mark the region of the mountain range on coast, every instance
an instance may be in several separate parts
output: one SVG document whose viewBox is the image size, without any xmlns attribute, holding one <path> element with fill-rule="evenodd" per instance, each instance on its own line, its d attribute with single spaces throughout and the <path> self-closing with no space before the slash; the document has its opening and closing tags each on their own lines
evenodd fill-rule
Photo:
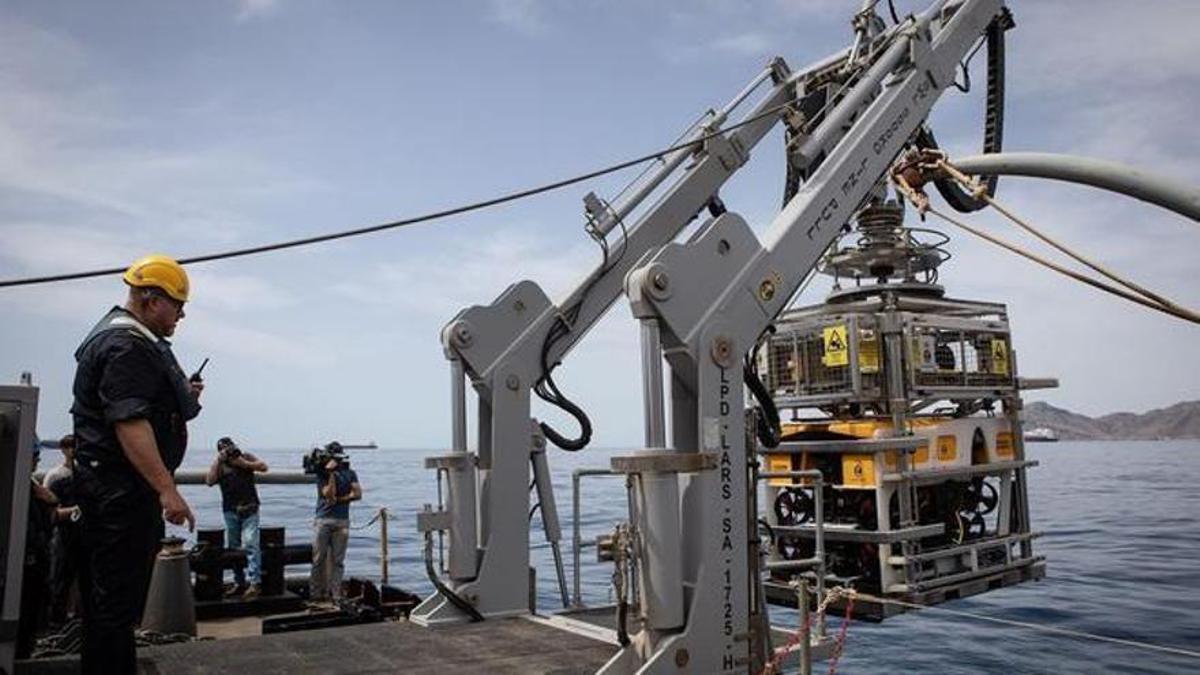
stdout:
<svg viewBox="0 0 1200 675">
<path fill-rule="evenodd" d="M 1022 412 L 1025 429 L 1046 428 L 1053 430 L 1060 440 L 1141 440 L 1200 439 L 1200 401 L 1188 401 L 1140 414 L 1125 412 L 1114 413 L 1093 418 L 1042 402 L 1027 403 Z"/>
</svg>

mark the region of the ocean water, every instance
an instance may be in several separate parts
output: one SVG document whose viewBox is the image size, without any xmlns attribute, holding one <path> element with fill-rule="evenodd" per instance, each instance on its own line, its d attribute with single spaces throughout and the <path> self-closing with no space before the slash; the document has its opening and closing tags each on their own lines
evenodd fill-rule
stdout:
<svg viewBox="0 0 1200 675">
<path fill-rule="evenodd" d="M 1067 442 L 1029 445 L 1029 455 L 1041 464 L 1030 471 L 1030 500 L 1034 528 L 1044 533 L 1034 550 L 1047 558 L 1047 579 L 944 605 L 959 610 L 1120 638 L 1200 651 L 1200 442 Z M 882 624 L 851 622 L 840 673 L 1200 673 L 1200 660 L 942 615 L 935 610 L 895 617 Z M 422 469 L 428 451 L 378 449 L 352 452 L 352 462 L 364 488 L 364 500 L 352 506 L 352 526 L 364 526 L 379 507 L 386 506 L 391 514 L 389 533 L 391 583 L 423 594 L 430 590 L 422 563 L 422 544 L 415 531 L 415 514 L 423 504 L 437 502 L 433 472 Z M 310 541 L 315 488 L 307 486 L 260 486 L 263 525 L 286 525 L 289 543 Z M 584 478 L 582 520 L 585 541 L 608 530 L 625 512 L 623 481 L 617 477 Z M 563 533 L 564 558 L 570 575 L 570 474 L 577 467 L 607 467 L 612 450 L 588 450 L 578 453 L 552 452 L 550 459 Z M 377 580 L 381 571 L 378 525 L 352 531 L 346 573 Z M 541 608 L 552 610 L 560 605 L 550 554 L 535 515 L 531 538 Z M 594 550 L 584 549 L 581 568 L 583 598 L 588 605 L 608 602 L 610 566 L 596 563 Z M 191 485 L 183 489 L 204 527 L 220 527 L 219 490 Z M 263 450 L 258 452 L 275 470 L 299 470 L 301 451 Z M 192 451 L 184 467 L 201 468 L 212 456 Z M 772 613 L 774 623 L 794 622 L 794 615 L 779 610 Z"/>
</svg>

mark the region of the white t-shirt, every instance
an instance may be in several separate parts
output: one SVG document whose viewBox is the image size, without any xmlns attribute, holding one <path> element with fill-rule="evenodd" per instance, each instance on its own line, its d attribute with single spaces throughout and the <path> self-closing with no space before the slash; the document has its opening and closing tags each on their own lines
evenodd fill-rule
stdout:
<svg viewBox="0 0 1200 675">
<path fill-rule="evenodd" d="M 56 482 L 65 478 L 70 478 L 72 475 L 72 470 L 67 466 L 60 464 L 46 473 L 43 478 L 42 485 L 48 489 Z"/>
</svg>

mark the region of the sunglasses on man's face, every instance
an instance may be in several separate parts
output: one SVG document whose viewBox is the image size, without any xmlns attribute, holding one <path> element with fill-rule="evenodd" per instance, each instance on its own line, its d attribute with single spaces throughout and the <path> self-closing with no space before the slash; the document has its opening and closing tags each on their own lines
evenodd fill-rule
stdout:
<svg viewBox="0 0 1200 675">
<path fill-rule="evenodd" d="M 183 314 L 184 303 L 175 299 L 164 293 L 160 292 L 152 293 L 153 297 L 157 298 L 166 302 L 173 307 L 177 314 Z"/>
</svg>

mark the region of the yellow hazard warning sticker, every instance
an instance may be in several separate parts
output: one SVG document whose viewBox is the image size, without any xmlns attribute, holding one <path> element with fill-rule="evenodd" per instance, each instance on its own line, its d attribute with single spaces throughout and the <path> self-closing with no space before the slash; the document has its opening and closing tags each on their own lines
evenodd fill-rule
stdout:
<svg viewBox="0 0 1200 675">
<path fill-rule="evenodd" d="M 823 333 L 824 352 L 822 358 L 822 364 L 826 367 L 846 366 L 849 364 L 847 330 L 844 324 L 825 327 Z"/>
<path fill-rule="evenodd" d="M 1009 364 L 1008 345 L 1005 340 L 992 338 L 991 344 L 992 372 L 996 374 L 1005 375 L 1009 374 Z"/>
<path fill-rule="evenodd" d="M 875 464 L 872 455 L 866 454 L 845 454 L 842 458 L 842 466 L 843 474 L 842 479 L 843 487 L 850 489 L 868 489 L 876 486 Z"/>
<path fill-rule="evenodd" d="M 862 373 L 878 373 L 880 370 L 880 358 L 879 343 L 875 331 L 871 330 L 860 330 L 859 353 L 859 368 Z"/>
</svg>

